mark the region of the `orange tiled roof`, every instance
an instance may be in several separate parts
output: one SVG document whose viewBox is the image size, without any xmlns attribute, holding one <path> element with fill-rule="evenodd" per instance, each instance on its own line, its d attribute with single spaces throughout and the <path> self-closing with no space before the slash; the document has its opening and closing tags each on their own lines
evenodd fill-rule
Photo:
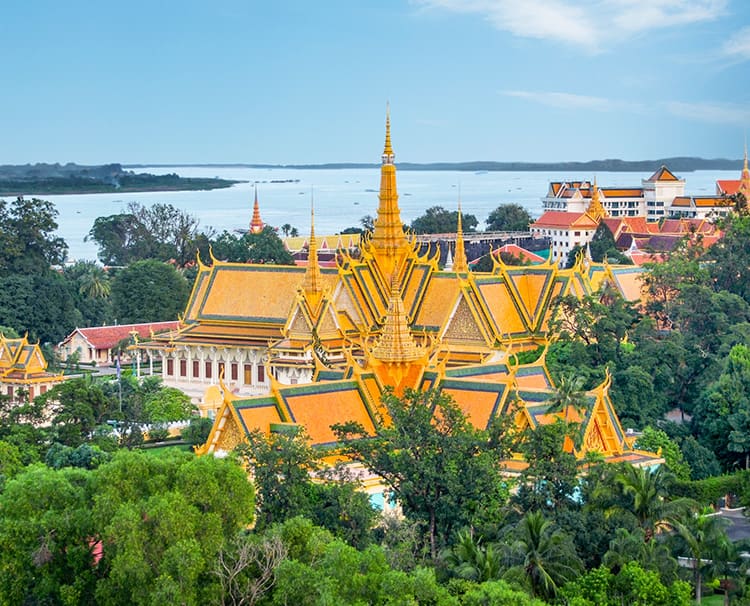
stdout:
<svg viewBox="0 0 750 606">
<path fill-rule="evenodd" d="M 607 187 L 601 187 L 600 190 L 603 195 L 607 198 L 613 198 L 617 197 L 622 198 L 639 197 L 643 196 L 643 188 L 629 188 Z"/>
<path fill-rule="evenodd" d="M 646 180 L 650 182 L 665 181 L 679 181 L 680 179 L 665 166 L 663 165 Z"/>
</svg>

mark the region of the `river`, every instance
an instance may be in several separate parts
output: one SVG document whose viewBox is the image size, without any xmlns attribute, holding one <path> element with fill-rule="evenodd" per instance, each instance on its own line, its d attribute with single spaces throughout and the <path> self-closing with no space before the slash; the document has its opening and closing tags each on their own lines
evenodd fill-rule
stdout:
<svg viewBox="0 0 750 606">
<path fill-rule="evenodd" d="M 96 217 L 120 213 L 131 200 L 148 206 L 157 203 L 169 203 L 196 216 L 204 228 L 211 227 L 218 231 L 247 228 L 252 213 L 253 189 L 256 183 L 262 220 L 277 227 L 287 223 L 297 228 L 301 235 L 308 233 L 311 189 L 314 193 L 317 234 L 334 234 L 349 226 L 359 226 L 362 216 L 376 214 L 378 203 L 379 169 L 260 169 L 237 167 L 146 167 L 138 171 L 156 174 L 174 172 L 184 177 L 215 177 L 247 181 L 226 189 L 206 191 L 156 192 L 43 196 L 55 203 L 58 210 L 59 235 L 68 242 L 70 260 L 95 259 L 97 252 L 96 244 L 85 239 Z M 549 182 L 574 179 L 591 179 L 595 176 L 551 172 L 398 171 L 399 202 L 404 222 L 409 223 L 431 206 L 439 205 L 449 209 L 456 208 L 460 192 L 463 211 L 475 215 L 481 224 L 493 209 L 503 203 L 517 203 L 526 207 L 535 218 L 542 212 L 541 198 L 546 195 Z M 698 171 L 681 175 L 686 180 L 686 194 L 699 195 L 714 194 L 716 179 L 739 179 L 737 171 Z M 641 179 L 650 176 L 645 173 L 602 172 L 596 175 L 599 186 L 640 186 Z"/>
</svg>

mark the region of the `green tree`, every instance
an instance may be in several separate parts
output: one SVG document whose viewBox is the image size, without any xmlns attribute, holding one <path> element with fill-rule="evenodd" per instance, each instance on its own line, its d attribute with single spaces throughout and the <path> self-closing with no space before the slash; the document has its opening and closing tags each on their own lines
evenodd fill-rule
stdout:
<svg viewBox="0 0 750 606">
<path fill-rule="evenodd" d="M 486 221 L 487 231 L 528 231 L 532 218 L 527 209 L 518 204 L 512 203 L 503 204 L 491 211 Z"/>
<path fill-rule="evenodd" d="M 96 426 L 103 424 L 115 411 L 115 404 L 90 377 L 72 379 L 61 383 L 40 397 L 40 402 L 52 416 L 51 425 L 56 442 L 75 448 L 90 438 Z"/>
<path fill-rule="evenodd" d="M 456 541 L 452 548 L 443 552 L 443 560 L 452 574 L 460 578 L 481 583 L 487 581 L 496 580 L 500 578 L 502 570 L 502 554 L 493 543 L 483 544 L 481 537 L 475 538 L 470 531 L 458 531 Z"/>
<path fill-rule="evenodd" d="M 560 587 L 580 574 L 582 567 L 571 539 L 562 531 L 554 528 L 552 523 L 539 512 L 529 512 L 522 519 L 515 532 L 515 539 L 510 546 L 508 558 L 512 563 L 503 576 L 508 580 L 516 580 L 528 587 L 532 596 L 550 599 L 555 597 Z"/>
<path fill-rule="evenodd" d="M 709 385 L 694 412 L 693 423 L 694 430 L 702 444 L 714 452 L 727 469 L 739 463 L 747 469 L 750 456 L 750 449 L 745 432 L 748 428 L 747 420 L 750 413 L 750 349 L 744 345 L 735 345 L 731 350 L 725 362 L 725 368 L 716 381 Z"/>
<path fill-rule="evenodd" d="M 570 373 L 561 374 L 557 386 L 552 395 L 547 401 L 547 413 L 564 413 L 564 422 L 569 424 L 571 417 L 571 411 L 584 418 L 589 403 L 588 398 L 584 389 L 584 378 L 580 376 Z"/>
<path fill-rule="evenodd" d="M 30 339 L 45 342 L 59 343 L 78 323 L 80 316 L 75 307 L 74 299 L 69 284 L 60 274 L 47 268 L 33 273 L 19 273 L 0 277 L 0 324 L 11 327 L 20 334 L 28 333 Z"/>
<path fill-rule="evenodd" d="M 213 425 L 213 420 L 206 417 L 191 417 L 189 426 L 183 429 L 181 433 L 182 438 L 193 446 L 201 445 L 205 443 L 209 437 L 210 431 Z"/>
<path fill-rule="evenodd" d="M 673 476 L 661 467 L 651 470 L 644 468 L 632 466 L 624 466 L 615 479 L 625 495 L 630 498 L 629 503 L 619 507 L 632 514 L 640 527 L 644 532 L 646 542 L 650 542 L 658 531 L 673 528 L 677 520 L 694 506 L 696 502 L 686 498 L 669 499 L 669 490 Z"/>
<path fill-rule="evenodd" d="M 695 591 L 695 599 L 697 604 L 701 604 L 703 577 L 709 566 L 719 567 L 718 559 L 722 554 L 722 546 L 730 541 L 725 533 L 728 522 L 725 518 L 717 517 L 710 507 L 698 512 L 692 512 L 682 520 L 678 521 L 675 527 L 686 548 L 687 553 L 692 560 L 693 575 Z"/>
<path fill-rule="evenodd" d="M 199 222 L 194 216 L 169 204 L 157 204 L 147 207 L 135 202 L 131 202 L 124 213 L 96 218 L 87 238 L 96 242 L 99 247 L 99 258 L 104 264 L 124 266 L 139 260 L 154 259 L 165 261 L 173 260 L 180 268 L 193 259 L 196 249 L 210 238 L 211 230 L 206 234 L 198 231 Z"/>
<path fill-rule="evenodd" d="M 154 260 L 147 260 L 136 262 L 115 274 L 112 284 L 112 295 L 114 314 L 119 323 L 155 322 L 175 319 L 185 308 L 189 292 L 189 288 L 185 279 L 170 265 Z"/>
<path fill-rule="evenodd" d="M 661 451 L 662 455 L 665 459 L 666 465 L 669 471 L 679 480 L 686 480 L 690 479 L 691 471 L 690 467 L 685 460 L 682 452 L 678 444 L 669 437 L 664 431 L 648 426 L 643 431 L 642 435 L 638 437 L 636 444 L 637 448 L 651 452 Z"/>
<path fill-rule="evenodd" d="M 273 227 L 266 226 L 260 233 L 247 233 L 240 236 L 224 231 L 215 240 L 211 242 L 213 254 L 217 259 L 230 262 L 293 265 L 294 260 L 282 241 L 278 236 Z"/>
<path fill-rule="evenodd" d="M 111 462 L 98 467 L 93 476 L 94 495 L 91 516 L 105 546 L 99 568 L 105 573 L 96 585 L 96 598 L 99 603 L 118 604 L 195 603 L 212 600 L 220 589 L 214 572 L 216 559 L 220 551 L 253 517 L 253 489 L 241 467 L 230 461 L 206 457 L 196 458 L 186 453 L 175 453 L 170 456 L 156 457 L 144 453 L 120 451 Z"/>
<path fill-rule="evenodd" d="M 551 424 L 539 425 L 535 428 L 526 430 L 521 437 L 518 448 L 528 463 L 528 467 L 522 472 L 517 493 L 513 498 L 523 510 L 545 510 L 549 509 L 560 510 L 570 506 L 574 503 L 574 496 L 578 487 L 578 464 L 574 455 L 564 449 L 565 441 L 571 434 L 572 428 L 562 420 Z"/>
<path fill-rule="evenodd" d="M 411 229 L 418 234 L 451 233 L 456 233 L 458 221 L 458 211 L 449 211 L 439 206 L 434 206 L 429 208 L 420 216 L 414 219 L 411 224 Z M 465 232 L 474 232 L 478 224 L 478 220 L 474 215 L 462 213 L 462 230 Z"/>
<path fill-rule="evenodd" d="M 108 273 L 91 261 L 79 261 L 74 264 L 64 268 L 63 275 L 69 286 L 74 302 L 75 307 L 81 318 L 81 326 L 95 326 L 104 325 L 112 322 L 112 307 L 110 298 L 111 290 L 111 281 Z"/>
<path fill-rule="evenodd" d="M 53 235 L 58 226 L 56 221 L 58 213 L 52 202 L 34 198 L 30 200 L 20 197 L 10 203 L 0 199 L 0 274 L 31 274 L 47 271 L 51 265 L 60 264 L 64 261 L 67 251 L 67 246 L 63 239 Z"/>
<path fill-rule="evenodd" d="M 615 576 L 605 565 L 588 572 L 565 586 L 560 593 L 564 601 L 572 606 L 620 606 L 624 604 L 635 606 L 691 606 L 691 587 L 683 581 L 676 581 L 670 585 L 666 585 L 661 582 L 656 572 L 645 570 L 635 561 L 627 563 Z"/>
<path fill-rule="evenodd" d="M 144 409 L 145 418 L 152 423 L 168 423 L 174 421 L 180 421 L 190 419 L 197 410 L 190 397 L 183 392 L 175 388 L 165 387 L 149 397 L 145 402 Z"/>
<path fill-rule="evenodd" d="M 42 465 L 30 467 L 7 483 L 0 497 L 0 548 L 3 554 L 3 563 L 0 567 L 0 602 L 6 604 L 43 604 L 66 603 L 94 603 L 93 596 L 96 578 L 93 563 L 91 538 L 95 533 L 90 514 L 88 487 L 89 472 L 69 469 L 56 472 Z"/>
<path fill-rule="evenodd" d="M 423 525 L 427 534 L 431 556 L 435 558 L 455 529 L 479 524 L 496 517 L 507 496 L 507 489 L 502 486 L 498 473 L 498 461 L 508 453 L 508 449 L 493 442 L 491 433 L 476 430 L 458 406 L 445 394 L 407 390 L 401 399 L 389 391 L 382 398 L 392 423 L 382 426 L 375 437 L 370 437 L 362 426 L 356 423 L 347 423 L 333 426 L 345 454 L 379 476 L 402 506 L 405 516 Z"/>
<path fill-rule="evenodd" d="M 726 290 L 743 298 L 746 302 L 750 303 L 750 253 L 745 245 L 750 237 L 750 215 L 744 213 L 740 215 L 731 215 L 724 220 L 722 226 L 724 234 L 709 250 L 706 255 L 706 259 L 714 286 L 718 290 Z"/>
</svg>

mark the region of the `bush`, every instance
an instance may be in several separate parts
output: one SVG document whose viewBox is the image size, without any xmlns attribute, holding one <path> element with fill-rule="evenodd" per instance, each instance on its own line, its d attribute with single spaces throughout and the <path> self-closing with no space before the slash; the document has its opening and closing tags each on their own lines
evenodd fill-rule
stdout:
<svg viewBox="0 0 750 606">
<path fill-rule="evenodd" d="M 181 435 L 183 439 L 192 445 L 203 445 L 207 440 L 213 425 L 213 420 L 205 417 L 194 417 L 190 419 L 190 425 L 182 430 Z"/>
</svg>

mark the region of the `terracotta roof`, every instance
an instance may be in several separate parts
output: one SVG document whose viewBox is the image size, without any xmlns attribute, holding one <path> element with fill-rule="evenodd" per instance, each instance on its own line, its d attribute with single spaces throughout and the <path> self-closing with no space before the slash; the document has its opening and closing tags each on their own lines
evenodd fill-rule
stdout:
<svg viewBox="0 0 750 606">
<path fill-rule="evenodd" d="M 530 227 L 563 227 L 567 228 L 575 226 L 580 227 L 589 227 L 596 228 L 597 223 L 590 218 L 586 213 L 573 213 L 562 211 L 547 211 Z"/>
<path fill-rule="evenodd" d="M 179 326 L 179 321 L 162 322 L 120 325 L 85 328 L 79 328 L 73 331 L 62 343 L 67 342 L 76 332 L 80 334 L 96 349 L 109 349 L 115 346 L 118 342 L 131 337 L 132 332 L 135 330 L 140 338 L 149 338 L 152 332 L 155 333 L 170 330 L 177 330 Z"/>
<path fill-rule="evenodd" d="M 716 183 L 717 190 L 717 194 L 732 195 L 736 194 L 739 190 L 741 180 L 717 180 Z"/>
<path fill-rule="evenodd" d="M 503 253 L 511 255 L 515 258 L 520 259 L 534 263 L 540 263 L 546 260 L 542 257 L 521 247 L 514 244 L 506 244 L 495 250 L 494 252 L 498 254 Z"/>
</svg>

